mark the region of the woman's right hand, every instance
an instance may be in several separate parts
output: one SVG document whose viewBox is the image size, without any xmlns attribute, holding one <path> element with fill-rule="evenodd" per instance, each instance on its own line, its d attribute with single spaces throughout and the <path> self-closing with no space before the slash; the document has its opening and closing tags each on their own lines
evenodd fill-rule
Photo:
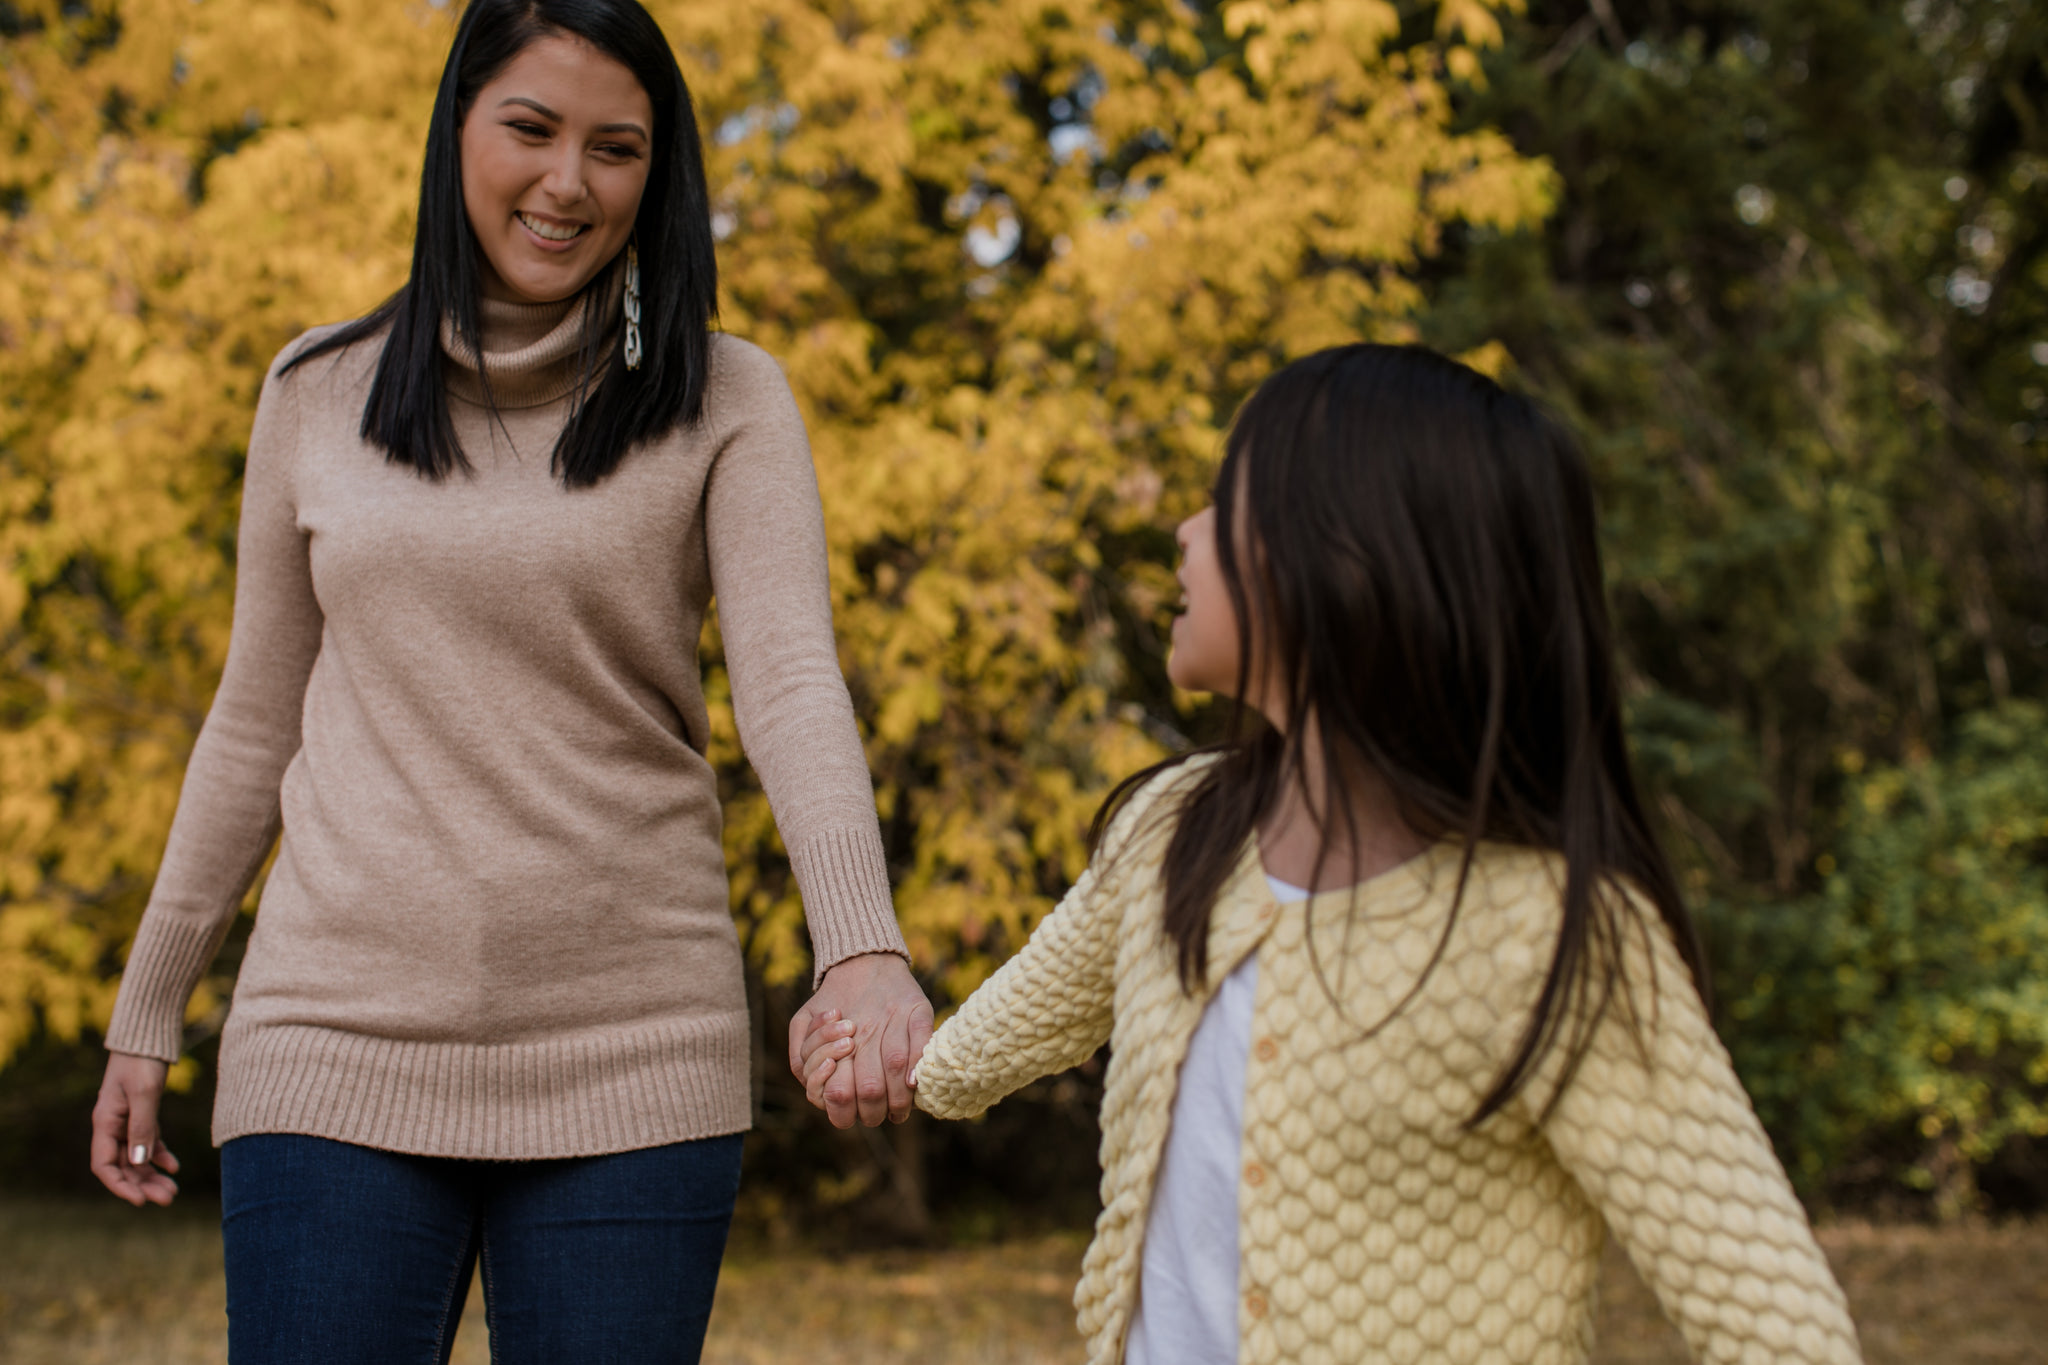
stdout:
<svg viewBox="0 0 2048 1365">
<path fill-rule="evenodd" d="M 158 1136 L 158 1111 L 168 1069 L 162 1060 L 112 1052 L 92 1118 L 91 1169 L 113 1194 L 140 1208 L 145 1202 L 168 1206 L 178 1191 L 173 1176 L 180 1164 Z"/>
</svg>

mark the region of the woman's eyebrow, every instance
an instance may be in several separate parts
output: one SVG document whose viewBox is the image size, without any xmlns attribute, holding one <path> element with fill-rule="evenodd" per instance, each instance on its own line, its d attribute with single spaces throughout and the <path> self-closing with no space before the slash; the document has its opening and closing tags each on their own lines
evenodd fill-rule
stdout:
<svg viewBox="0 0 2048 1365">
<path fill-rule="evenodd" d="M 536 100 L 526 96 L 512 96 L 500 101 L 499 107 L 503 108 L 507 105 L 519 105 L 528 107 L 551 121 L 560 122 L 562 117 L 553 110 Z"/>
<path fill-rule="evenodd" d="M 520 105 L 531 109 L 557 124 L 563 121 L 562 116 L 536 99 L 525 96 L 510 96 L 500 102 L 499 108 L 509 105 Z M 602 133 L 632 133 L 651 141 L 645 129 L 638 122 L 626 121 L 600 125 L 595 131 Z"/>
</svg>

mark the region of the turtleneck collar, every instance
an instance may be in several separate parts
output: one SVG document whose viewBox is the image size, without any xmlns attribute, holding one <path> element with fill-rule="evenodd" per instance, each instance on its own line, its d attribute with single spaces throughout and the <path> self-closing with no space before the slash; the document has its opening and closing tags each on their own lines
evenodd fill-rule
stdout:
<svg viewBox="0 0 2048 1365">
<path fill-rule="evenodd" d="M 482 364 L 489 377 L 491 399 L 501 410 L 540 407 L 559 401 L 576 391 L 585 335 L 585 309 L 582 295 L 558 302 L 534 305 L 479 299 L 479 313 L 482 335 Z M 452 321 L 444 317 L 440 333 L 448 391 L 458 398 L 480 405 L 486 401 L 476 348 L 456 336 Z"/>
</svg>

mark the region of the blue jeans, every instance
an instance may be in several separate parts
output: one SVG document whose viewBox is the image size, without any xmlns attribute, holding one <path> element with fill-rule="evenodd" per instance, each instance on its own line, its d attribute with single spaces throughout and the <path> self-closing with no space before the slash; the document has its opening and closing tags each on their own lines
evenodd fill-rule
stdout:
<svg viewBox="0 0 2048 1365">
<path fill-rule="evenodd" d="M 257 1135 L 233 1139 L 222 1150 L 223 1217 L 231 1365 L 444 1365 L 475 1269 L 481 1262 L 493 1365 L 666 1365 L 698 1361 L 740 1178 L 742 1137 L 734 1135 L 588 1158 L 503 1163 L 409 1156 L 309 1136 Z"/>
</svg>

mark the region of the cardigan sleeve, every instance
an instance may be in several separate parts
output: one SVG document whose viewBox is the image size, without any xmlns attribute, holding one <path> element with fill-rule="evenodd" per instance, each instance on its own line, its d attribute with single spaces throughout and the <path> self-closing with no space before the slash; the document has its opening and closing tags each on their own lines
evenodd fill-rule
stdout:
<svg viewBox="0 0 2048 1365">
<path fill-rule="evenodd" d="M 1632 1011 L 1618 992 L 1591 1035 L 1589 1049 L 1542 1126 L 1556 1157 L 1590 1198 L 1699 1361 L 1860 1365 L 1860 1350 L 1845 1299 L 1667 930 L 1654 908 L 1632 898 L 1621 945 L 1624 978 L 1634 989 Z M 1540 1108 L 1556 1083 L 1557 1054 L 1525 1096 L 1530 1109 Z"/>
<path fill-rule="evenodd" d="M 1101 885 L 1098 869 L 1092 864 L 1019 951 L 978 988 L 931 1037 L 915 1069 L 917 1105 L 939 1119 L 973 1118 L 1032 1080 L 1073 1067 L 1094 1054 L 1111 1036 L 1117 918 Z"/>
<path fill-rule="evenodd" d="M 1020 950 L 977 989 L 933 1035 L 915 1069 L 917 1105 L 938 1118 L 972 1118 L 1031 1081 L 1079 1065 L 1110 1039 L 1114 1018 L 1116 960 L 1130 881 L 1156 878 L 1166 793 L 1177 789 L 1181 780 L 1169 775 L 1149 782 L 1117 813 L 1086 870 Z"/>
<path fill-rule="evenodd" d="M 722 442 L 706 490 L 705 521 L 709 566 L 741 743 L 764 788 L 804 900 L 817 977 L 845 958 L 878 951 L 909 957 L 896 921 L 870 774 L 835 645 L 822 508 L 804 425 L 781 369 L 765 352 L 734 338 L 719 336 L 713 366 Z"/>
<path fill-rule="evenodd" d="M 278 370 L 298 343 L 281 353 L 264 382 L 248 445 L 237 539 L 236 582 L 230 642 L 222 677 L 190 759 L 163 859 L 123 974 L 106 1040 L 109 1050 L 174 1062 L 181 1053 L 184 1013 L 196 983 L 219 950 L 236 912 L 278 834 L 283 774 L 299 749 L 306 685 L 320 646 L 324 618 L 313 590 L 306 538 L 298 527 L 293 482 L 298 432 L 297 386 L 310 381 L 305 375 L 280 378 Z"/>
</svg>

